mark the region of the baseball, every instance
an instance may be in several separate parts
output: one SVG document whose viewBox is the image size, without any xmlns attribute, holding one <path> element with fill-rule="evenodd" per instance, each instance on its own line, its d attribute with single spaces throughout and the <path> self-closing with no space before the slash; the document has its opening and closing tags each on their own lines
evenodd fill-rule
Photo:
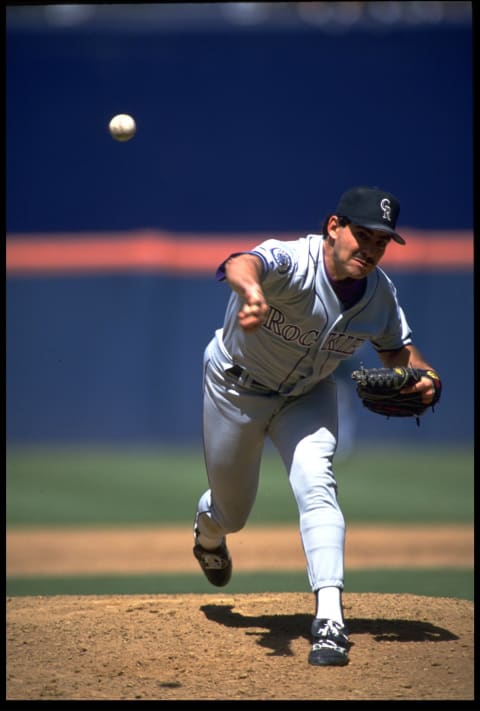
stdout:
<svg viewBox="0 0 480 711">
<path fill-rule="evenodd" d="M 112 137 L 118 141 L 128 141 L 136 134 L 136 123 L 132 116 L 125 114 L 117 114 L 109 121 L 109 130 Z"/>
</svg>

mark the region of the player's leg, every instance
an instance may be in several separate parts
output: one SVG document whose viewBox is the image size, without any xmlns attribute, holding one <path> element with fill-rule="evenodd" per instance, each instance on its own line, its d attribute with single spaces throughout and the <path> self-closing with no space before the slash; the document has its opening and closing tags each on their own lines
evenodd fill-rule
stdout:
<svg viewBox="0 0 480 711">
<path fill-rule="evenodd" d="M 337 425 L 336 386 L 331 379 L 322 382 L 306 395 L 290 399 L 273 419 L 269 429 L 269 435 L 279 451 L 287 469 L 291 486 L 299 509 L 301 535 L 307 561 L 309 579 L 313 589 L 330 585 L 342 587 L 344 574 L 343 559 L 345 524 L 343 515 L 337 501 L 337 484 L 333 471 L 332 462 L 336 447 Z"/>
<path fill-rule="evenodd" d="M 312 590 L 315 594 L 316 612 L 312 626 L 313 644 L 309 659 L 312 664 L 330 664 L 341 665 L 347 663 L 348 639 L 345 633 L 341 600 L 341 593 L 343 589 L 345 521 L 337 500 L 337 485 L 333 471 L 332 462 L 337 442 L 337 407 L 335 382 L 330 379 L 322 382 L 308 394 L 288 401 L 272 421 L 269 433 L 285 464 L 300 513 L 300 532 L 307 562 L 307 571 Z"/>
<path fill-rule="evenodd" d="M 255 500 L 258 488 L 259 471 L 267 424 L 276 405 L 271 398 L 243 389 L 207 357 L 205 361 L 203 419 L 204 452 L 209 488 L 199 499 L 194 526 L 196 544 L 208 550 L 216 549 L 225 544 L 225 535 L 240 530 L 245 525 Z M 202 567 L 211 581 L 204 566 L 200 560 Z"/>
<path fill-rule="evenodd" d="M 197 526 L 200 536 L 219 540 L 227 533 L 240 530 L 245 524 L 256 497 L 261 456 L 264 440 L 264 430 L 254 418 L 250 417 L 239 406 L 239 400 L 245 397 L 229 390 L 223 375 L 216 372 L 209 361 L 206 365 L 203 410 L 203 437 L 205 462 L 209 488 L 200 498 L 197 515 Z"/>
</svg>

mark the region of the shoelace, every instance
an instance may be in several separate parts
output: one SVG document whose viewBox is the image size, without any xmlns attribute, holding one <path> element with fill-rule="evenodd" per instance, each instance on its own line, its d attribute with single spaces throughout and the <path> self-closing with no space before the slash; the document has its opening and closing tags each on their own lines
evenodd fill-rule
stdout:
<svg viewBox="0 0 480 711">
<path fill-rule="evenodd" d="M 313 646 L 314 649 L 324 646 L 328 646 L 344 652 L 349 645 L 348 638 L 342 630 L 341 624 L 329 619 L 322 628 L 315 635 L 318 639 Z"/>
</svg>

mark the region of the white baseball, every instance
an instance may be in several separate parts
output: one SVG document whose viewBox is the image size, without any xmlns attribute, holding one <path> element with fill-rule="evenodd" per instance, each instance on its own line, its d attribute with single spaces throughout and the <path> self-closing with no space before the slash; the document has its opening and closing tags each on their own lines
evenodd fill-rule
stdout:
<svg viewBox="0 0 480 711">
<path fill-rule="evenodd" d="M 136 123 L 132 116 L 125 114 L 117 114 L 109 121 L 109 130 L 112 137 L 118 141 L 128 141 L 136 134 Z"/>
</svg>

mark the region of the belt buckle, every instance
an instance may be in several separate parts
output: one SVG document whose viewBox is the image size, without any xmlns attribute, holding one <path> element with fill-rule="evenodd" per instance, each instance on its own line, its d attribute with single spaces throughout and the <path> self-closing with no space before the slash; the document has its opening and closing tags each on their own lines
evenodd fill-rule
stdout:
<svg viewBox="0 0 480 711">
<path fill-rule="evenodd" d="M 276 392 L 271 390 L 266 386 L 252 378 L 245 369 L 238 365 L 235 365 L 225 371 L 227 373 L 234 376 L 240 384 L 246 387 L 256 388 L 263 392 L 271 393 Z"/>
<path fill-rule="evenodd" d="M 240 366 L 236 365 L 226 369 L 225 372 L 226 373 L 238 379 L 239 379 L 244 371 L 243 370 Z"/>
<path fill-rule="evenodd" d="M 231 367 L 226 369 L 225 371 L 228 375 L 232 376 L 240 383 L 245 384 L 245 381 L 248 376 L 246 372 L 240 365 L 235 365 Z"/>
</svg>

